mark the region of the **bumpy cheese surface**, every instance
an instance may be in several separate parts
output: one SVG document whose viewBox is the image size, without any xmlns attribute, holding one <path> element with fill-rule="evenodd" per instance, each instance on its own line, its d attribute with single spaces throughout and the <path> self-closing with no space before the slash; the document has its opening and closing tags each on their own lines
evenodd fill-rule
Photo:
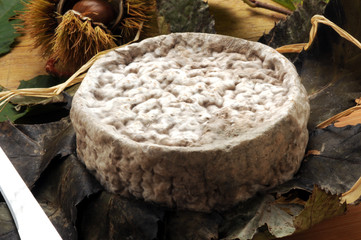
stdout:
<svg viewBox="0 0 361 240">
<path fill-rule="evenodd" d="M 184 33 L 155 37 L 111 52 L 96 62 L 87 75 L 74 98 L 71 115 L 77 135 L 79 156 L 86 165 L 110 191 L 121 193 L 168 205 L 203 211 L 233 205 L 238 201 L 247 199 L 259 190 L 273 186 L 290 178 L 299 167 L 307 141 L 307 123 L 309 108 L 306 93 L 292 64 L 274 50 L 261 44 L 219 35 Z M 228 190 L 215 190 L 222 187 Z"/>
<path fill-rule="evenodd" d="M 234 50 L 228 51 L 224 48 L 203 48 L 204 42 L 198 38 L 188 42 L 178 38 L 167 36 L 162 41 L 162 46 L 151 51 L 139 54 L 133 53 L 114 55 L 114 62 L 105 62 L 102 66 L 104 72 L 97 80 L 97 87 L 90 91 L 89 100 L 89 107 L 96 109 L 95 115 L 103 124 L 115 129 L 120 134 L 124 135 L 137 142 L 142 142 L 173 146 L 198 146 L 239 135 L 250 129 L 275 120 L 278 116 L 283 105 L 287 103 L 289 87 L 282 77 L 283 72 L 275 69 L 275 65 L 265 62 L 257 55 L 249 56 Z"/>
</svg>

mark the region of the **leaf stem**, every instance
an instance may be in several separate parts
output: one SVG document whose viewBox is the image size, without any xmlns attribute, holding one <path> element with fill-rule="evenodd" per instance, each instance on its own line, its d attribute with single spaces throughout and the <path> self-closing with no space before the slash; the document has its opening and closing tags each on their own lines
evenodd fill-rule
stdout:
<svg viewBox="0 0 361 240">
<path fill-rule="evenodd" d="M 291 15 L 292 13 L 293 12 L 287 9 L 283 8 L 277 6 L 262 2 L 255 0 L 244 0 L 242 1 L 251 7 L 254 8 L 260 7 L 258 8 L 264 8 L 270 10 L 287 15 Z"/>
</svg>

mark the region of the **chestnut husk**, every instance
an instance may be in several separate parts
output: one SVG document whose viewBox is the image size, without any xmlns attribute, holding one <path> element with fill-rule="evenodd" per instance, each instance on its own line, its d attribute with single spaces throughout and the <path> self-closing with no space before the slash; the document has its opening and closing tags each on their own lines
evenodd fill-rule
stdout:
<svg viewBox="0 0 361 240">
<path fill-rule="evenodd" d="M 114 11 L 114 18 L 103 23 L 96 21 L 91 18 L 73 10 L 74 5 L 82 1 L 72 0 L 31 0 L 25 3 L 25 11 L 21 14 L 19 18 L 24 21 L 24 29 L 34 41 L 34 47 L 40 47 L 44 57 L 50 58 L 47 67 L 48 72 L 58 75 L 62 75 L 53 66 L 55 62 L 66 75 L 71 75 L 97 53 L 104 50 L 126 43 L 133 39 L 142 24 L 148 22 L 151 18 L 156 8 L 155 0 L 114 0 L 108 1 Z M 88 2 L 94 1 L 92 0 L 85 0 Z"/>
</svg>

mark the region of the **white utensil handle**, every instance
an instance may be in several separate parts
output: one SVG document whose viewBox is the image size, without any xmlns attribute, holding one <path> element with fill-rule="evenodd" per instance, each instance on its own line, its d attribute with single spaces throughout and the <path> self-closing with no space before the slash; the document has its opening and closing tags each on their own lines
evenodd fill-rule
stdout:
<svg viewBox="0 0 361 240">
<path fill-rule="evenodd" d="M 10 210 L 18 230 L 21 240 L 32 240 L 36 239 L 53 240 L 62 239 L 54 227 L 22 179 L 0 146 L 0 190 Z"/>
</svg>

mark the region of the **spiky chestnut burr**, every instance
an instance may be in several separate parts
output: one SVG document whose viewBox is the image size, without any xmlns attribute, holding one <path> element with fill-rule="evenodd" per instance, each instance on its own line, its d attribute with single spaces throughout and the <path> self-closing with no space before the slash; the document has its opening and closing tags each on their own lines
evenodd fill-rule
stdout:
<svg viewBox="0 0 361 240">
<path fill-rule="evenodd" d="M 47 69 L 51 73 L 57 74 L 54 65 L 55 64 L 65 72 L 70 74 L 74 72 L 89 60 L 93 56 L 99 52 L 127 42 L 133 39 L 141 24 L 147 22 L 151 17 L 155 10 L 156 5 L 155 0 L 83 0 L 79 1 L 73 0 L 31 0 L 25 3 L 25 11 L 20 17 L 24 22 L 24 28 L 34 40 L 34 47 L 40 47 L 43 53 L 43 56 L 49 58 Z"/>
</svg>

